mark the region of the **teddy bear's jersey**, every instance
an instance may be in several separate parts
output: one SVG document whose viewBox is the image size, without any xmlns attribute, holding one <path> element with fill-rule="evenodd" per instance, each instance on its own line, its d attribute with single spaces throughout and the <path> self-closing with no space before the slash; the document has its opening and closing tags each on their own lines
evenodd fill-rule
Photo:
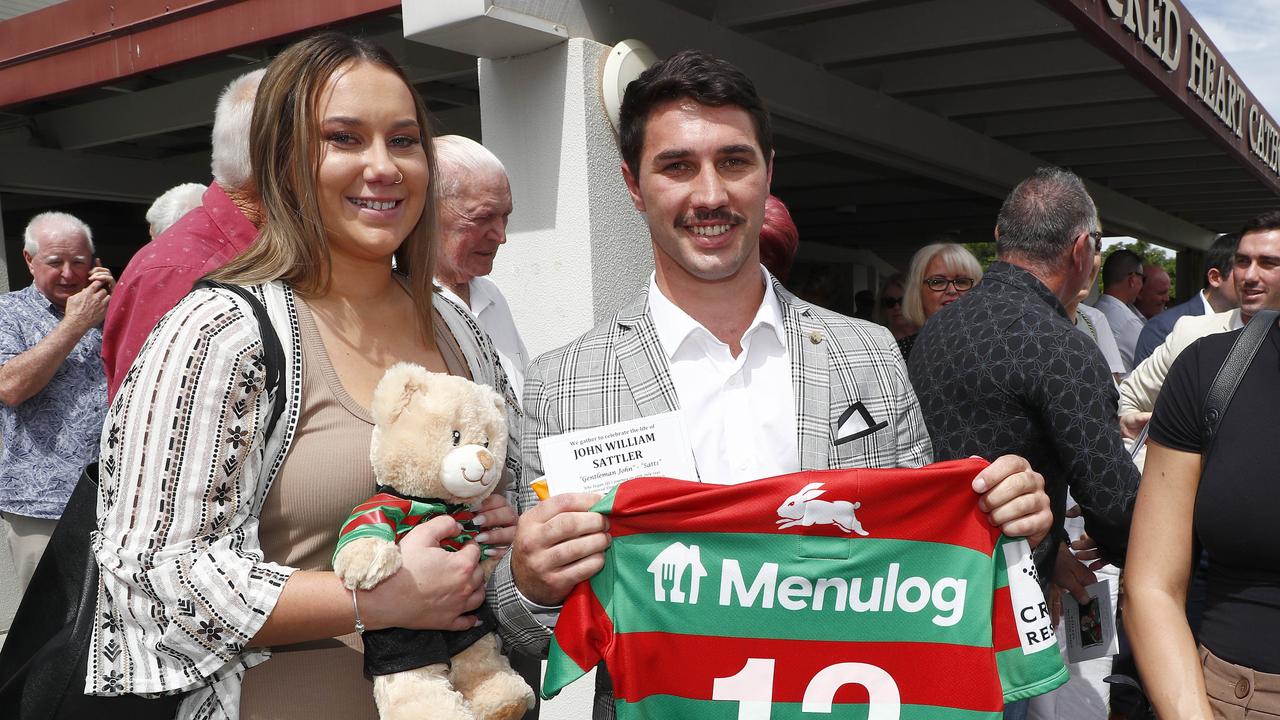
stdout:
<svg viewBox="0 0 1280 720">
<path fill-rule="evenodd" d="M 603 659 L 613 679 L 618 720 L 649 718 L 803 718 L 835 716 L 903 720 L 999 720 L 1003 703 L 1049 692 L 1067 679 L 1025 540 L 1004 538 L 979 511 L 970 483 L 987 463 L 973 459 L 936 464 L 916 470 L 842 470 L 799 473 L 730 486 L 692 483 L 664 478 L 642 478 L 622 483 L 592 508 L 609 516 L 611 541 L 602 571 L 576 587 L 560 612 L 542 694 L 548 698 Z M 796 507 L 806 485 L 821 483 L 821 493 Z"/>
<path fill-rule="evenodd" d="M 416 498 L 400 495 L 388 486 L 379 486 L 379 492 L 355 508 L 342 526 L 335 552 L 335 558 L 345 545 L 358 538 L 372 537 L 391 542 L 398 542 L 401 537 L 418 525 L 440 515 L 450 515 L 458 522 L 462 530 L 460 534 L 441 542 L 444 548 L 451 551 L 459 550 L 465 543 L 473 541 L 480 529 L 474 522 L 475 514 L 467 505 L 447 503 L 439 500 Z M 481 544 L 482 550 L 489 546 Z"/>
</svg>

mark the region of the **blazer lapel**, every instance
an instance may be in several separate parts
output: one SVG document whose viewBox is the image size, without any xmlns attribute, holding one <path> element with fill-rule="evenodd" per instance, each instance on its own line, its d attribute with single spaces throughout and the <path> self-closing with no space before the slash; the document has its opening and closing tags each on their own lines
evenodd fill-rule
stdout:
<svg viewBox="0 0 1280 720">
<path fill-rule="evenodd" d="M 677 410 L 679 404 L 667 361 L 651 317 L 647 309 L 647 291 L 618 313 L 618 331 L 620 336 L 616 346 L 619 365 L 641 416 L 649 416 Z"/>
<path fill-rule="evenodd" d="M 808 305 L 791 294 L 775 279 L 771 278 L 783 308 L 783 317 L 793 386 L 799 460 L 801 470 L 817 470 L 828 469 L 832 434 L 830 413 L 830 373 L 829 340 L 821 324 L 812 316 Z"/>
</svg>

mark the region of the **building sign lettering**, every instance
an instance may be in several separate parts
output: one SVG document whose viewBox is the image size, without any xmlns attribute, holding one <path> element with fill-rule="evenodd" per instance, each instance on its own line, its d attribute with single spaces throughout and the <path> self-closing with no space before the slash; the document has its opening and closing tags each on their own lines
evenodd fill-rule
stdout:
<svg viewBox="0 0 1280 720">
<path fill-rule="evenodd" d="M 1226 64 L 1194 22 L 1184 23 L 1182 10 L 1174 0 L 1096 0 L 1104 6 L 1112 19 L 1123 27 L 1124 31 L 1135 38 L 1171 73 L 1186 72 L 1186 91 L 1212 112 L 1237 138 L 1247 142 L 1250 152 L 1276 175 L 1280 175 L 1280 133 L 1275 122 L 1257 101 L 1250 98 L 1244 84 Z"/>
</svg>

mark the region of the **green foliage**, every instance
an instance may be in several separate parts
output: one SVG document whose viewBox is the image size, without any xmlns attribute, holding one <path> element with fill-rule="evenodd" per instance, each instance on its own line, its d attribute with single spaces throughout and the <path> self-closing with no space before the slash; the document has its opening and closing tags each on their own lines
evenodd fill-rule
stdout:
<svg viewBox="0 0 1280 720">
<path fill-rule="evenodd" d="M 1154 264 L 1163 267 L 1170 276 L 1172 288 L 1177 288 L 1176 267 L 1176 257 L 1167 250 L 1143 240 L 1137 240 L 1130 242 L 1118 242 L 1103 251 L 1103 263 L 1114 252 L 1119 249 L 1128 249 L 1142 258 L 1144 263 Z M 1171 298 L 1170 307 L 1175 303 L 1175 299 Z"/>
<path fill-rule="evenodd" d="M 1171 278 L 1172 286 L 1176 288 L 1176 258 L 1172 253 L 1158 246 L 1143 240 L 1118 242 L 1103 251 L 1103 263 L 1112 252 L 1118 249 L 1128 249 L 1143 258 L 1144 263 L 1156 264 L 1164 268 Z M 994 241 L 966 243 L 964 245 L 978 260 L 985 271 L 996 258 L 996 249 Z M 1171 298 L 1170 305 L 1175 303 Z M 1099 279 L 1099 292 L 1101 280 Z"/>
<path fill-rule="evenodd" d="M 964 243 L 964 247 L 972 253 L 977 259 L 980 265 L 985 271 L 996 259 L 996 245 L 994 241 Z"/>
</svg>

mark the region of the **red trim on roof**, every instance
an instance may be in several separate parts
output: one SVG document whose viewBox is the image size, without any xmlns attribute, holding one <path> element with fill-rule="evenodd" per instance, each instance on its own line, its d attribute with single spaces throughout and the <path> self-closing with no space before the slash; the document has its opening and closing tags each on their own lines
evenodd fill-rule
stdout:
<svg viewBox="0 0 1280 720">
<path fill-rule="evenodd" d="M 399 11 L 400 0 L 129 0 L 68 0 L 0 23 L 0 108 L 113 81 L 206 56 L 219 54 L 363 17 Z"/>
</svg>

